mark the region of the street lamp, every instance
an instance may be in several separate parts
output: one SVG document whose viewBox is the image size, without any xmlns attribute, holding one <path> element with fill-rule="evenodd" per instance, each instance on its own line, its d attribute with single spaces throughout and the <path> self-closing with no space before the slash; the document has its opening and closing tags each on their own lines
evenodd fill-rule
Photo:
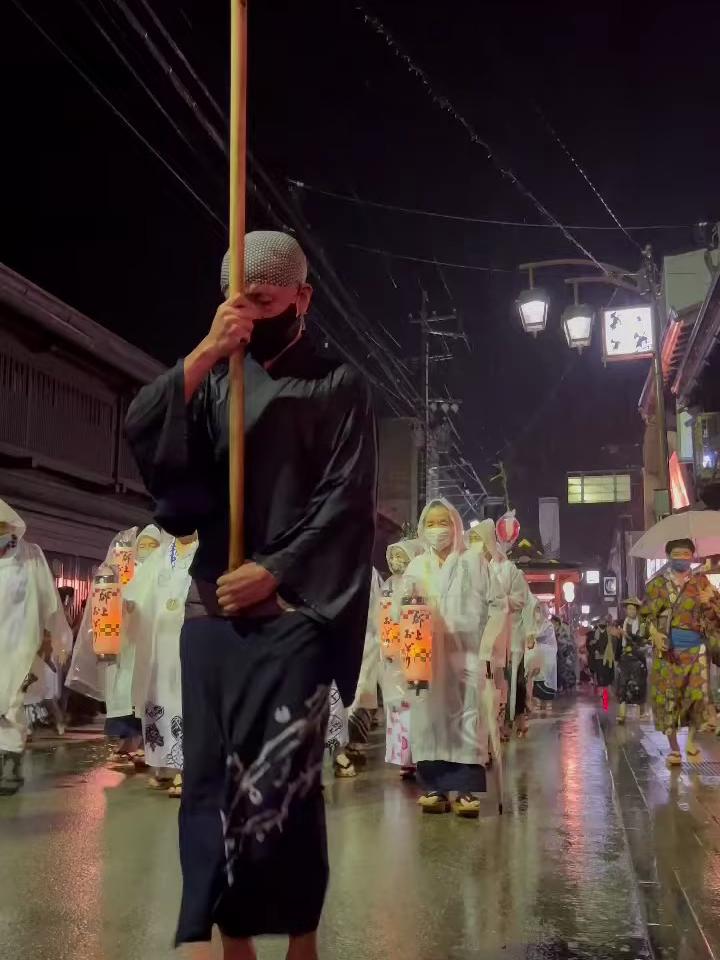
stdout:
<svg viewBox="0 0 720 960">
<path fill-rule="evenodd" d="M 568 344 L 572 348 L 576 349 L 580 352 L 591 344 L 592 332 L 594 317 L 594 312 L 590 306 L 583 304 L 573 304 L 565 309 L 562 315 L 562 324 Z"/>
<path fill-rule="evenodd" d="M 635 327 L 632 334 L 640 333 L 640 339 L 635 341 L 636 349 L 628 352 L 635 360 L 652 355 L 656 400 L 656 414 L 660 463 L 661 492 L 669 499 L 669 457 L 665 407 L 664 380 L 661 355 L 662 331 L 660 317 L 661 304 L 660 285 L 650 245 L 646 245 L 642 250 L 643 262 L 639 270 L 633 271 L 595 260 L 564 258 L 521 264 L 518 269 L 528 272 L 530 289 L 523 292 L 516 301 L 524 329 L 535 335 L 546 328 L 549 301 L 546 292 L 533 286 L 533 278 L 535 269 L 562 267 L 582 268 L 591 267 L 601 273 L 566 278 L 564 283 L 573 285 L 575 292 L 575 303 L 563 313 L 562 321 L 565 334 L 569 345 L 581 351 L 590 344 L 594 311 L 578 302 L 578 285 L 591 283 L 605 285 L 629 292 L 642 301 L 643 310 L 632 310 L 636 321 L 643 320 L 642 329 Z M 604 348 L 605 359 L 610 359 L 613 353 L 620 354 L 621 338 L 616 336 L 617 348 L 612 339 Z M 622 307 L 611 312 L 619 317 Z"/>
<path fill-rule="evenodd" d="M 516 304 L 524 331 L 535 336 L 546 328 L 549 303 L 549 297 L 544 289 L 533 287 L 532 278 L 532 271 L 530 271 L 530 289 L 524 291 L 516 298 Z"/>
</svg>

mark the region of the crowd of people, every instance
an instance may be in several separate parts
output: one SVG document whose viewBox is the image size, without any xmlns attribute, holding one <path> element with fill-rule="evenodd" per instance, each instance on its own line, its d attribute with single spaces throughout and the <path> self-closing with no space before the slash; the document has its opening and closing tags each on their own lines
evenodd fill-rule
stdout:
<svg viewBox="0 0 720 960">
<path fill-rule="evenodd" d="M 419 781 L 421 812 L 477 819 L 489 767 L 502 761 L 502 741 L 528 736 L 528 716 L 577 686 L 581 671 L 574 632 L 533 595 L 520 569 L 508 557 L 489 518 L 465 530 L 458 511 L 444 499 L 431 500 L 421 513 L 416 537 L 389 545 L 385 583 L 371 564 L 375 530 L 376 434 L 368 386 L 355 369 L 314 349 L 303 335 L 311 295 L 304 252 L 290 235 L 258 230 L 245 238 L 245 294 L 231 294 L 228 257 L 221 270 L 222 302 L 207 335 L 189 355 L 140 391 L 130 407 L 124 429 L 156 508 L 155 523 L 114 536 L 75 637 L 41 548 L 27 542 L 22 518 L 0 500 L 0 769 L 3 792 L 20 787 L 30 708 L 46 702 L 61 729 L 62 688 L 104 705 L 110 767 L 125 774 L 149 769 L 148 787 L 181 798 L 178 835 L 184 887 L 175 942 L 191 945 L 196 960 L 209 960 L 213 927 L 220 928 L 225 960 L 252 960 L 254 936 L 287 934 L 290 960 L 317 960 L 316 933 L 327 887 L 328 863 L 321 776 L 327 761 L 340 780 L 358 775 L 374 719 L 384 710 L 387 762 Z M 651 701 L 658 728 L 670 738 L 670 763 L 679 762 L 677 728 L 689 723 L 688 758 L 699 757 L 695 734 L 709 712 L 708 657 L 719 644 L 720 600 L 703 574 L 692 572 L 693 543 L 668 544 L 668 568 L 648 586 L 646 599 L 628 598 L 626 621 L 593 632 L 587 664 L 597 686 L 607 690 L 617 671 L 621 719 L 629 703 L 643 701 L 646 679 L 642 661 L 647 640 L 653 648 Z M 245 563 L 228 571 L 231 356 L 245 347 Z M 119 603 L 113 622 L 93 602 L 113 592 Z"/>
<path fill-rule="evenodd" d="M 385 722 L 385 761 L 400 768 L 403 779 L 417 779 L 424 790 L 418 801 L 424 813 L 454 811 L 462 817 L 477 817 L 492 755 L 492 728 L 496 723 L 501 741 L 527 736 L 529 715 L 545 713 L 557 694 L 576 690 L 585 672 L 593 688 L 617 700 L 617 723 L 626 723 L 629 706 L 637 706 L 642 717 L 651 704 L 658 728 L 669 737 L 671 765 L 681 762 L 676 730 L 688 726 L 687 758 L 699 759 L 696 733 L 714 723 L 715 715 L 710 689 L 710 661 L 720 633 L 720 598 L 702 571 L 693 572 L 694 545 L 687 540 L 668 544 L 668 569 L 649 583 L 645 600 L 631 596 L 624 602 L 625 618 L 617 625 L 604 616 L 586 635 L 584 651 L 569 626 L 533 596 L 521 571 L 505 555 L 490 519 L 463 531 L 461 517 L 447 501 L 431 501 L 421 515 L 417 537 L 387 546 L 387 579 L 373 569 L 359 678 L 350 704 L 346 707 L 334 680 L 329 690 L 325 750 L 337 779 L 354 779 L 366 762 L 371 729 Z M 126 774 L 149 771 L 148 788 L 178 798 L 182 796 L 183 738 L 180 639 L 191 584 L 190 567 L 198 545 L 197 535 L 176 538 L 154 525 L 119 532 L 110 545 L 103 568 L 112 570 L 118 545 L 133 550 L 132 577 L 124 587 L 121 641 L 118 656 L 106 660 L 94 654 L 92 604 L 83 604 L 82 616 L 73 624 L 69 587 L 57 587 L 40 548 L 26 541 L 24 520 L 0 500 L 0 563 L 4 621 L 15 642 L 6 651 L 0 741 L 4 789 L 20 784 L 22 750 L 35 725 L 48 723 L 64 734 L 70 695 L 80 698 L 89 714 L 103 712 L 110 751 L 106 766 Z M 417 598 L 432 610 L 432 682 L 408 684 L 400 654 L 383 643 L 383 619 L 399 623 L 401 608 Z"/>
</svg>

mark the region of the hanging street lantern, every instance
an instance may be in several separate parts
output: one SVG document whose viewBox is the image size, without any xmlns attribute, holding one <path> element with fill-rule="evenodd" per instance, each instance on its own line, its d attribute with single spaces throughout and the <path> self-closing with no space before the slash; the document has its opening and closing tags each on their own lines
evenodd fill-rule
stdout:
<svg viewBox="0 0 720 960">
<path fill-rule="evenodd" d="M 524 291 L 516 298 L 516 304 L 524 331 L 535 336 L 546 328 L 549 303 L 549 297 L 544 289 L 537 287 Z"/>
<path fill-rule="evenodd" d="M 566 337 L 569 346 L 580 351 L 590 346 L 594 316 L 594 311 L 590 306 L 576 303 L 566 308 L 562 316 L 562 324 Z"/>
<path fill-rule="evenodd" d="M 500 543 L 507 551 L 515 544 L 519 537 L 521 527 L 514 510 L 512 510 L 503 515 L 496 523 L 496 532 L 497 538 Z"/>
</svg>

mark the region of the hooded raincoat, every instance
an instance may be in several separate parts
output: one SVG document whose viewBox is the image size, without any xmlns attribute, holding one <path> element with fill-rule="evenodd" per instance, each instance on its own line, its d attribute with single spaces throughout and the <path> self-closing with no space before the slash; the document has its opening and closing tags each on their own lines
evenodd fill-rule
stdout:
<svg viewBox="0 0 720 960">
<path fill-rule="evenodd" d="M 371 575 L 371 582 L 368 613 L 363 654 L 355 697 L 350 710 L 351 714 L 359 709 L 370 710 L 376 709 L 378 705 L 377 690 L 380 681 L 381 659 L 381 652 L 379 630 L 379 613 L 382 588 L 381 578 L 377 571 L 373 568 Z"/>
<path fill-rule="evenodd" d="M 386 762 L 404 767 L 410 767 L 413 763 L 410 735 L 411 731 L 411 710 L 413 698 L 408 687 L 399 657 L 392 659 L 383 656 L 381 679 L 386 726 Z M 394 617 L 398 620 L 403 597 L 403 585 L 406 581 L 404 572 L 392 572 L 383 585 L 383 595 L 392 597 Z M 426 549 L 419 539 L 400 541 L 388 546 L 386 553 L 389 570 L 393 551 L 402 550 L 407 558 L 408 564 Z"/>
<path fill-rule="evenodd" d="M 492 556 L 489 565 L 490 591 L 489 616 L 482 643 L 482 658 L 492 663 L 495 671 L 509 666 L 510 691 L 509 696 L 509 720 L 514 719 L 516 708 L 518 676 L 525 652 L 527 639 L 533 634 L 533 613 L 535 601 L 524 576 L 515 564 L 506 557 L 497 544 L 494 522 L 486 519 L 478 528 L 488 551 Z"/>
<path fill-rule="evenodd" d="M 419 764 L 439 761 L 453 765 L 484 767 L 488 759 L 488 729 L 482 706 L 482 691 L 487 681 L 485 667 L 480 656 L 481 639 L 487 618 L 488 599 L 487 584 L 476 556 L 465 551 L 461 518 L 453 506 L 443 499 L 429 502 L 420 517 L 418 536 L 425 550 L 412 561 L 406 571 L 404 592 L 422 595 L 434 612 L 433 633 L 432 680 L 428 689 L 412 695 L 412 739 L 413 759 Z M 448 510 L 453 522 L 453 550 L 443 562 L 425 537 L 425 525 L 429 509 L 440 504 Z M 478 790 L 472 783 L 466 789 L 458 779 L 448 786 L 446 777 L 432 785 L 437 789 Z M 427 783 L 428 779 L 421 768 L 421 778 Z"/>
<path fill-rule="evenodd" d="M 134 670 L 132 680 L 132 702 L 142 719 L 146 763 L 153 768 L 183 770 L 183 724 L 181 690 L 180 635 L 185 616 L 185 605 L 191 582 L 189 570 L 198 544 L 196 539 L 185 544 L 175 539 L 164 543 L 150 555 L 123 593 L 125 602 L 134 605 L 138 615 L 130 618 L 127 630 L 127 642 L 134 651 Z"/>
<path fill-rule="evenodd" d="M 61 653 L 68 653 L 72 643 L 72 637 L 51 571 L 40 547 L 25 540 L 26 524 L 6 502 L 0 500 L 0 519 L 9 525 L 13 540 L 8 550 L 0 560 L 0 752 L 23 753 L 27 731 L 24 714 L 25 692 L 22 688 L 30 672 L 38 678 L 28 689 L 38 684 L 38 700 L 55 697 L 54 673 L 48 662 L 52 657 L 56 660 Z M 47 633 L 52 645 L 43 651 L 45 657 L 39 658 L 38 653 Z"/>
<path fill-rule="evenodd" d="M 133 579 L 123 590 L 123 609 L 120 652 L 115 662 L 105 663 L 99 662 L 93 649 L 91 601 L 87 604 L 77 637 L 71 665 L 66 682 L 67 687 L 106 704 L 108 719 L 133 716 L 133 679 L 135 660 L 135 639 L 147 626 L 146 612 L 150 609 L 152 602 L 150 597 L 152 580 L 144 575 L 145 564 L 149 561 L 137 558 Z M 151 536 L 166 547 L 169 539 L 152 523 L 138 533 L 137 527 L 121 532 L 113 539 L 106 555 L 105 563 L 110 564 L 115 544 L 119 541 L 134 543 L 135 549 L 142 536 Z M 131 587 L 132 598 L 128 598 L 128 591 Z"/>
<path fill-rule="evenodd" d="M 535 684 L 535 691 L 540 699 L 552 699 L 557 691 L 557 641 L 554 628 L 548 617 L 547 609 L 544 604 L 536 603 L 533 610 L 533 630 L 536 640 L 535 647 L 525 654 L 525 671 L 528 685 Z"/>
</svg>

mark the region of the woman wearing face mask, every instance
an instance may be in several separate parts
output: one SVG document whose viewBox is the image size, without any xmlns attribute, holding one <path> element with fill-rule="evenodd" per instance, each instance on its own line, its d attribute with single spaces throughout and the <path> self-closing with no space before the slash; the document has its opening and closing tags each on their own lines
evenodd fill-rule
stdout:
<svg viewBox="0 0 720 960">
<path fill-rule="evenodd" d="M 716 592 L 705 574 L 691 572 L 696 547 L 691 539 L 669 541 L 666 547 L 669 566 L 648 584 L 641 616 L 647 620 L 654 651 L 651 687 L 651 698 L 656 728 L 667 735 L 670 747 L 669 766 L 680 765 L 682 761 L 677 736 L 678 728 L 688 726 L 687 759 L 696 762 L 701 759 L 701 752 L 695 741 L 696 735 L 706 718 L 709 704 L 708 666 L 706 648 L 708 633 L 720 631 L 720 595 Z"/>
<path fill-rule="evenodd" d="M 449 793 L 456 792 L 453 810 L 459 817 L 476 818 L 480 815 L 478 794 L 486 790 L 485 767 L 488 760 L 488 731 L 482 706 L 482 690 L 487 681 L 484 666 L 480 659 L 480 643 L 487 615 L 487 590 L 477 558 L 465 551 L 461 517 L 446 500 L 434 500 L 427 505 L 420 518 L 418 537 L 426 551 L 411 561 L 405 575 L 415 594 L 423 597 L 434 612 L 432 678 L 428 688 L 412 699 L 412 745 L 419 778 L 427 792 L 418 800 L 424 813 L 446 813 L 450 808 Z"/>
<path fill-rule="evenodd" d="M 408 689 L 399 657 L 390 658 L 383 656 L 381 682 L 386 724 L 386 762 L 401 767 L 403 779 L 413 779 L 415 772 L 411 743 L 411 714 L 413 697 Z M 404 593 L 405 575 L 410 562 L 424 551 L 423 543 L 416 539 L 402 541 L 388 546 L 386 556 L 390 576 L 383 585 L 383 597 L 392 597 L 395 620 L 398 616 Z M 391 617 L 394 613 L 390 611 L 384 615 Z"/>
</svg>

